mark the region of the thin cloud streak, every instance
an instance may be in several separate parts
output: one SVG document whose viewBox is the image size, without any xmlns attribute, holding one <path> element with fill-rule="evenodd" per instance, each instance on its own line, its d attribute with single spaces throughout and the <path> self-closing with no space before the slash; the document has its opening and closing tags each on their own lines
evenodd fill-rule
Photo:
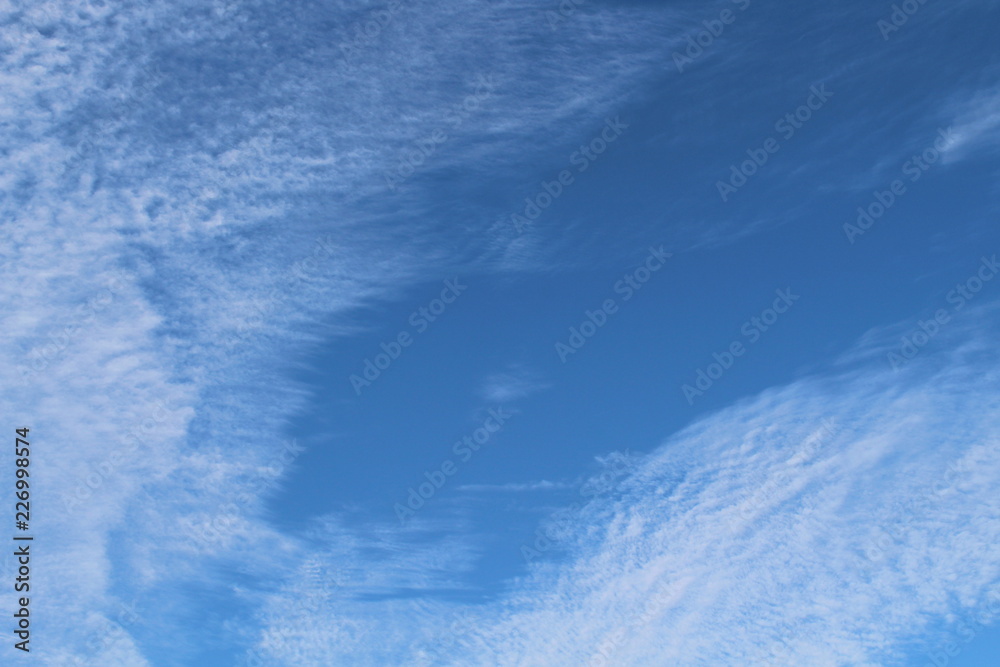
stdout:
<svg viewBox="0 0 1000 667">
<path fill-rule="evenodd" d="M 148 4 L 41 3 L 7 16 L 2 117 L 12 129 L 4 156 L 3 281 L 8 312 L 1 355 L 8 372 L 0 407 L 41 432 L 50 455 L 38 463 L 38 473 L 62 492 L 37 524 L 37 535 L 54 545 L 37 584 L 52 593 L 40 601 L 39 618 L 77 618 L 79 623 L 38 627 L 55 648 L 40 651 L 41 664 L 62 664 L 73 658 L 107 664 L 146 665 L 165 652 L 183 659 L 198 654 L 198 639 L 170 629 L 179 621 L 163 611 L 181 606 L 192 587 L 219 588 L 206 572 L 239 562 L 246 576 L 263 578 L 295 567 L 302 544 L 272 528 L 251 485 L 278 451 L 288 417 L 310 397 L 281 362 L 357 325 L 358 309 L 382 302 L 451 261 L 451 248 L 484 246 L 483 229 L 468 229 L 457 242 L 444 221 L 428 215 L 420 178 L 458 165 L 482 170 L 525 160 L 519 137 L 538 136 L 534 151 L 575 134 L 644 78 L 658 51 L 663 12 L 608 8 L 584 13 L 557 36 L 531 40 L 549 29 L 543 22 L 523 24 L 532 3 L 462 3 L 432 12 L 427 4 L 406 5 L 375 47 L 344 61 L 337 44 L 351 36 L 352 2 L 274 9 L 265 3 L 207 5 L 195 2 Z M 496 91 L 395 199 L 386 199 L 383 173 L 397 163 L 400 152 L 446 121 L 446 112 L 468 95 L 479 73 L 495 77 Z M 216 543 L 190 534 L 220 519 L 209 509 L 252 496 Z M 123 628 L 120 641 L 94 641 L 135 596 L 141 621 Z M 317 258 L 316 243 L 332 249 Z"/>
</svg>

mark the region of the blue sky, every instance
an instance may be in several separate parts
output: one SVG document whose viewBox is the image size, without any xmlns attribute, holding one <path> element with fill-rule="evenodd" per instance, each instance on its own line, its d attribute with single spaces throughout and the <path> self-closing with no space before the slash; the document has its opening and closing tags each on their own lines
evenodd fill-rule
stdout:
<svg viewBox="0 0 1000 667">
<path fill-rule="evenodd" d="M 1000 7 L 994 0 L 816 5 L 739 0 L 716 2 L 306 2 L 102 3 L 84 0 L 4 7 L 4 160 L 5 414 L 34 433 L 38 555 L 31 657 L 5 645 L 3 661 L 61 665 L 992 665 L 1000 654 L 1000 357 L 1000 228 L 1000 60 L 995 45 Z"/>
</svg>

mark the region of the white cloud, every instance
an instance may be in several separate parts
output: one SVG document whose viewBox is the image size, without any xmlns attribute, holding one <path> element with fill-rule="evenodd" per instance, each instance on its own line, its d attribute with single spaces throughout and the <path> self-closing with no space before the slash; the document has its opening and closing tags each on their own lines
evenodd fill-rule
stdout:
<svg viewBox="0 0 1000 667">
<path fill-rule="evenodd" d="M 952 116 L 952 120 L 943 152 L 945 163 L 957 162 L 973 154 L 978 150 L 987 149 L 1000 143 L 1000 92 L 992 91 L 987 92 L 981 91 L 965 102 L 953 105 L 949 111 Z"/>
<path fill-rule="evenodd" d="M 361 537 L 329 518 L 303 541 L 278 532 L 265 520 L 259 500 L 220 515 L 217 508 L 257 492 L 250 485 L 279 449 L 285 420 L 307 397 L 287 379 L 281 361 L 321 339 L 331 318 L 347 331 L 351 309 L 383 299 L 451 259 L 451 248 L 487 248 L 489 223 L 440 218 L 415 185 L 390 200 L 382 177 L 404 151 L 441 125 L 481 72 L 496 77 L 496 96 L 465 121 L 425 171 L 461 167 L 474 175 L 529 162 L 529 155 L 584 132 L 664 62 L 666 13 L 637 7 L 588 9 L 551 34 L 538 4 L 464 2 L 434 8 L 409 4 L 376 46 L 340 61 L 338 43 L 351 35 L 352 3 L 282 7 L 195 3 L 36 3 L 26 14 L 4 8 L 6 53 L 0 118 L 10 130 L 3 174 L 2 279 L 7 316 L 0 360 L 8 372 L 0 408 L 33 429 L 35 473 L 45 484 L 34 533 L 49 549 L 36 573 L 38 618 L 78 620 L 46 628 L 40 663 L 152 664 L 136 637 L 169 636 L 179 654 L 192 649 L 164 610 L 183 605 L 186 586 L 209 583 L 220 564 L 270 583 L 283 572 L 288 582 L 277 592 L 236 589 L 256 609 L 261 632 L 247 643 L 299 664 L 427 664 L 437 652 L 463 665 L 495 652 L 502 663 L 581 664 L 625 626 L 626 638 L 612 643 L 616 658 L 635 665 L 670 654 L 752 658 L 784 639 L 811 665 L 838 654 L 860 664 L 894 648 L 924 613 L 941 618 L 996 582 L 996 388 L 996 374 L 961 357 L 936 374 L 902 385 L 878 373 L 787 387 L 708 419 L 672 440 L 638 476 L 625 499 L 595 503 L 568 537 L 577 547 L 570 563 L 540 566 L 501 603 L 477 607 L 424 599 L 379 599 L 406 589 L 430 594 L 463 587 L 459 574 L 475 565 L 475 548 L 458 540 L 428 544 L 383 528 Z M 952 461 L 969 462 L 957 492 L 921 510 L 885 566 L 861 571 L 852 559 L 867 538 L 897 519 L 886 507 L 920 498 Z M 750 477 L 767 484 L 826 415 L 846 428 L 806 463 L 794 466 L 795 483 L 761 496 L 749 521 L 738 515 Z M 527 395 L 530 382 L 488 384 L 493 396 Z M 120 606 L 138 599 L 135 624 L 119 623 Z M 658 581 L 668 588 L 662 604 L 647 605 Z M 735 628 L 747 618 L 757 623 L 751 635 Z M 451 634 L 450 622 L 464 622 L 465 635 Z"/>
<path fill-rule="evenodd" d="M 47 555 L 37 573 L 39 618 L 78 619 L 46 629 L 40 664 L 66 664 L 73 657 L 105 665 L 157 662 L 139 647 L 135 627 L 178 638 L 170 648 L 180 656 L 194 647 L 165 610 L 183 604 L 186 587 L 208 583 L 213 566 L 238 563 L 247 576 L 270 576 L 295 564 L 302 545 L 265 522 L 259 500 L 221 514 L 217 509 L 255 492 L 250 485 L 279 449 L 287 418 L 307 397 L 288 379 L 282 362 L 327 336 L 356 328 L 351 310 L 384 298 L 454 260 L 450 248 L 488 246 L 483 225 L 432 213 L 418 183 L 389 198 L 382 176 L 415 143 L 444 124 L 451 138 L 423 173 L 461 166 L 471 175 L 525 162 L 524 137 L 533 137 L 531 152 L 581 132 L 581 127 L 610 110 L 650 72 L 662 48 L 663 11 L 613 8 L 583 12 L 553 37 L 534 3 L 465 3 L 433 7 L 408 4 L 376 45 L 344 61 L 338 44 L 353 35 L 354 3 L 276 7 L 251 2 L 93 3 L 36 2 L 28 11 L 3 6 L 5 53 L 0 117 L 9 131 L 0 166 L 3 181 L 2 280 L 6 317 L 0 359 L 8 372 L 0 408 L 32 429 L 43 510 L 32 526 Z M 479 73 L 495 76 L 497 93 L 457 128 L 446 115 L 468 95 Z M 113 641 L 104 641 L 124 595 L 137 598 L 140 620 Z"/>
<path fill-rule="evenodd" d="M 374 607 L 343 600 L 311 615 L 307 645 L 323 648 L 301 656 L 306 663 L 564 665 L 741 664 L 879 665 L 897 661 L 912 642 L 943 637 L 947 619 L 985 608 L 990 593 L 1000 594 L 1000 364 L 994 342 L 997 328 L 996 309 L 966 313 L 963 327 L 947 332 L 949 352 L 926 353 L 897 375 L 888 369 L 881 354 L 837 375 L 809 378 L 769 391 L 705 418 L 672 437 L 609 497 L 595 500 L 553 536 L 572 546 L 569 559 L 537 565 L 501 601 L 478 605 L 396 599 Z M 378 654 L 362 638 L 377 634 L 385 632 Z M 304 592 L 296 587 L 278 598 L 290 601 Z M 345 622 L 353 624 L 350 640 L 340 633 Z M 283 608 L 272 599 L 266 608 Z"/>
<path fill-rule="evenodd" d="M 484 400 L 490 403 L 507 403 L 522 399 L 547 388 L 549 385 L 540 379 L 538 374 L 517 365 L 511 367 L 508 371 L 492 374 L 485 379 L 479 393 Z"/>
<path fill-rule="evenodd" d="M 515 492 L 561 490 L 571 488 L 575 485 L 564 482 L 554 482 L 546 480 L 520 483 L 516 482 L 502 484 L 473 484 L 463 485 L 458 487 L 458 491 L 477 492 Z"/>
</svg>

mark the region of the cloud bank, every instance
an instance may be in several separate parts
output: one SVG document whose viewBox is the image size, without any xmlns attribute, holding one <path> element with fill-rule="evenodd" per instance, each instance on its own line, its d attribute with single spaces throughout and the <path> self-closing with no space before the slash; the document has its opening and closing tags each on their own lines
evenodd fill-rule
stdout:
<svg viewBox="0 0 1000 667">
<path fill-rule="evenodd" d="M 269 633 L 287 640 L 257 645 L 264 664 L 280 664 L 285 651 L 302 650 L 305 662 L 359 664 L 641 665 L 742 664 L 878 665 L 898 662 L 928 637 L 952 641 L 956 620 L 976 614 L 995 620 L 1000 609 L 1000 392 L 1000 369 L 995 348 L 996 308 L 969 313 L 961 330 L 950 331 L 948 344 L 897 373 L 885 364 L 879 331 L 867 337 L 865 346 L 844 357 L 849 369 L 775 388 L 705 418 L 667 440 L 611 495 L 596 498 L 571 520 L 545 526 L 545 536 L 568 547 L 565 557 L 537 564 L 499 600 L 478 606 L 398 599 L 376 603 L 360 600 L 347 589 L 330 604 L 290 620 L 262 615 Z M 266 609 L 286 609 L 309 590 L 296 586 L 267 601 Z M 434 578 L 385 560 L 382 566 L 405 572 L 432 589 Z M 303 638 L 289 638 L 290 628 L 313 627 Z"/>
</svg>

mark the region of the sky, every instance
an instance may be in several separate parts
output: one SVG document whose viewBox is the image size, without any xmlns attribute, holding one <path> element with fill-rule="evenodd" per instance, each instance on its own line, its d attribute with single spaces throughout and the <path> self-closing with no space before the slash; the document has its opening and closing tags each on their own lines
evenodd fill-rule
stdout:
<svg viewBox="0 0 1000 667">
<path fill-rule="evenodd" d="M 13 623 L 7 622 L 1 664 L 161 666 L 384 665 L 843 665 L 986 666 L 1000 664 L 1000 159 L 1000 4 L 994 0 L 817 3 L 548 0 L 346 2 L 41 0 L 0 4 L 3 354 L 0 410 L 7 433 L 30 427 L 31 525 L 30 653 L 17 649 Z M 1 561 L 6 614 L 18 610 L 13 549 Z M 15 454 L 6 455 L 3 495 L 13 515 Z"/>
</svg>

